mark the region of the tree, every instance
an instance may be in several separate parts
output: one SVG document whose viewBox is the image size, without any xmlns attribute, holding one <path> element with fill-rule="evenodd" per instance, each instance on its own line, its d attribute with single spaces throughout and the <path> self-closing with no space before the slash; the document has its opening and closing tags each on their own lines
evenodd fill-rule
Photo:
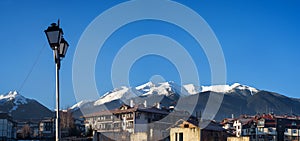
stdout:
<svg viewBox="0 0 300 141">
<path fill-rule="evenodd" d="M 93 136 L 93 132 L 92 125 L 89 125 L 89 126 L 86 132 L 86 136 L 91 137 L 89 136 Z"/>
<path fill-rule="evenodd" d="M 68 111 L 62 111 L 60 115 L 60 125 L 62 129 L 66 129 L 73 128 L 74 126 L 74 120 L 72 114 L 70 110 L 66 110 Z"/>
<path fill-rule="evenodd" d="M 26 138 L 30 138 L 31 133 L 31 129 L 29 125 L 27 124 L 26 124 L 22 127 L 21 132 L 21 137 L 25 139 Z"/>
<path fill-rule="evenodd" d="M 74 122 L 71 111 L 69 110 L 64 110 L 60 112 L 60 120 L 61 136 L 64 137 L 69 136 L 70 134 L 70 129 L 74 126 Z"/>
</svg>

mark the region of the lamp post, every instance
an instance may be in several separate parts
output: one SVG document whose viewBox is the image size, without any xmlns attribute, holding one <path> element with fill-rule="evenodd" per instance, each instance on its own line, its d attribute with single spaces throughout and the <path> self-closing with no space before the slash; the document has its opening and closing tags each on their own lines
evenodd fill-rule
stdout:
<svg viewBox="0 0 300 141">
<path fill-rule="evenodd" d="M 44 31 L 47 37 L 49 44 L 52 49 L 54 54 L 54 58 L 56 67 L 56 123 L 55 121 L 56 127 L 56 131 L 55 135 L 56 141 L 59 141 L 60 139 L 60 118 L 59 111 L 60 107 L 59 92 L 59 78 L 60 62 L 62 58 L 64 58 L 67 51 L 69 45 L 65 39 L 63 37 L 63 32 L 61 28 L 59 26 L 59 22 L 58 20 L 58 24 L 54 23 L 53 23 Z"/>
</svg>

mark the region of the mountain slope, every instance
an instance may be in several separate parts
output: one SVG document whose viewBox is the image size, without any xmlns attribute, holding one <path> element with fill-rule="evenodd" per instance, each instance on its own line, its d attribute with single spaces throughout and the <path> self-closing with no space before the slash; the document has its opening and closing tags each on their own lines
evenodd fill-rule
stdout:
<svg viewBox="0 0 300 141">
<path fill-rule="evenodd" d="M 211 94 L 219 95 L 223 95 L 223 100 L 218 112 L 215 117 L 216 121 L 224 118 L 233 116 L 238 116 L 242 114 L 251 114 L 273 112 L 276 114 L 285 114 L 287 113 L 300 115 L 300 99 L 291 98 L 275 93 L 261 90 L 237 83 L 230 85 L 197 86 L 191 84 L 185 85 L 181 87 L 173 82 L 167 82 L 155 84 L 151 82 L 146 83 L 135 88 L 131 88 L 123 87 L 119 89 L 116 89 L 106 94 L 94 102 L 90 102 L 87 104 L 81 104 L 78 109 L 77 112 L 81 110 L 87 113 L 95 111 L 117 108 L 119 106 L 124 103 L 129 105 L 131 99 L 137 104 L 143 104 L 146 100 L 148 106 L 151 106 L 158 102 L 163 106 L 167 107 L 171 105 L 175 105 L 175 107 L 181 110 L 188 110 L 183 107 L 195 107 L 193 114 L 204 111 L 208 99 Z M 181 107 L 176 107 L 179 97 L 182 104 Z M 196 103 L 190 102 L 196 100 Z M 215 106 L 214 104 L 209 106 Z"/>
<path fill-rule="evenodd" d="M 295 113 L 300 114 L 300 108 L 299 110 L 300 104 L 300 102 L 293 99 L 276 93 L 266 91 L 262 91 L 260 92 L 249 98 L 248 97 L 248 102 L 247 107 L 254 109 L 256 112 L 263 113 L 273 112 L 279 114 L 288 114 Z"/>
<path fill-rule="evenodd" d="M 190 95 L 187 90 L 171 81 L 169 82 L 157 83 L 149 82 L 139 86 L 135 88 L 131 88 L 125 87 L 117 88 L 109 92 L 108 92 L 102 96 L 97 100 L 94 103 L 95 106 L 101 105 L 115 100 L 119 100 L 124 101 L 141 96 L 159 95 L 163 95 L 173 97 L 187 96 Z"/>
<path fill-rule="evenodd" d="M 31 99 L 26 98 L 19 94 L 15 91 L 12 91 L 7 94 L 3 95 L 0 95 L 0 111 L 6 113 L 10 113 L 15 120 L 35 119 L 41 119 L 47 117 L 52 117 L 54 116 L 53 112 L 49 110 L 49 109 L 38 102 L 38 101 Z"/>
</svg>

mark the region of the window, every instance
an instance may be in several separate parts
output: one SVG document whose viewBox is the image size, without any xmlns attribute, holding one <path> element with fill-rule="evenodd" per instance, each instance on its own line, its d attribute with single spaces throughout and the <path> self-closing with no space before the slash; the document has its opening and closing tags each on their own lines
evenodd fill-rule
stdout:
<svg viewBox="0 0 300 141">
<path fill-rule="evenodd" d="M 183 133 L 179 133 L 179 140 L 177 141 L 183 141 Z"/>
<path fill-rule="evenodd" d="M 269 132 L 273 132 L 273 130 L 270 126 L 268 129 Z"/>
<path fill-rule="evenodd" d="M 183 141 L 183 133 L 175 133 L 175 141 Z"/>
<path fill-rule="evenodd" d="M 140 119 L 141 113 L 136 113 L 136 119 Z"/>
<path fill-rule="evenodd" d="M 132 128 L 133 126 L 133 121 L 129 121 L 127 125 L 128 128 Z"/>
<path fill-rule="evenodd" d="M 189 124 L 184 124 L 184 128 L 189 128 Z"/>
<path fill-rule="evenodd" d="M 293 134 L 296 134 L 297 132 L 296 128 L 295 130 L 294 128 L 292 131 Z"/>
</svg>

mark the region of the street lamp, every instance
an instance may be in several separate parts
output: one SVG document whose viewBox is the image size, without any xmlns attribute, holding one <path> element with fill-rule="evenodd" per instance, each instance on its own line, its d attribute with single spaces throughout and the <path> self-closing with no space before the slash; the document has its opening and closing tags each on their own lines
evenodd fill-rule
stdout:
<svg viewBox="0 0 300 141">
<path fill-rule="evenodd" d="M 61 28 L 59 26 L 59 22 L 58 20 L 58 24 L 54 23 L 53 23 L 44 31 L 47 37 L 49 44 L 52 49 L 54 53 L 54 56 L 56 68 L 56 133 L 55 135 L 56 141 L 59 141 L 60 139 L 60 120 L 59 111 L 60 107 L 59 98 L 59 78 L 60 62 L 62 58 L 64 58 L 66 53 L 69 46 L 69 45 L 65 39 L 63 37 L 63 32 Z"/>
</svg>

